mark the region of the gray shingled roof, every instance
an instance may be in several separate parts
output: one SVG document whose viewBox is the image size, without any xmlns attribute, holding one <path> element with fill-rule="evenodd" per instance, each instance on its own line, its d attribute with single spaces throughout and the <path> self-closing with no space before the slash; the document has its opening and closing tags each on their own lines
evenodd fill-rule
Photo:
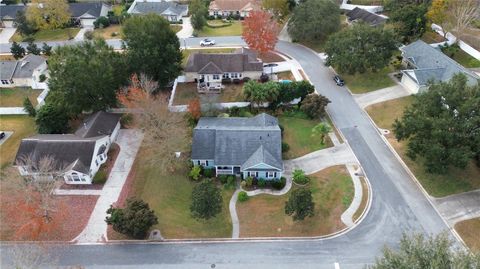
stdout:
<svg viewBox="0 0 480 269">
<path fill-rule="evenodd" d="M 357 7 L 354 8 L 354 9 L 346 13 L 346 15 L 350 21 L 360 20 L 372 26 L 374 26 L 385 23 L 387 19 L 386 18 Z"/>
<path fill-rule="evenodd" d="M 15 19 L 18 11 L 22 11 L 25 10 L 26 6 L 22 5 L 0 5 L 0 19 L 3 20 L 11 20 Z"/>
<path fill-rule="evenodd" d="M 0 61 L 1 73 L 0 75 L 1 79 L 6 79 L 8 80 L 12 78 L 28 78 L 32 77 L 34 70 L 44 63 L 46 62 L 45 58 L 33 54 L 29 54 L 22 59 L 17 61 Z"/>
<path fill-rule="evenodd" d="M 120 119 L 121 115 L 119 114 L 110 113 L 102 111 L 99 111 L 86 118 L 82 125 L 79 127 L 75 133 L 75 135 L 83 138 L 87 138 L 100 136 L 105 135 L 111 135 L 114 129 L 118 123 Z"/>
<path fill-rule="evenodd" d="M 192 159 L 207 159 L 214 160 L 216 165 L 231 165 L 248 167 L 254 165 L 255 162 L 259 163 L 263 162 L 271 166 L 283 170 L 283 165 L 281 151 L 281 133 L 277 119 L 269 115 L 263 113 L 251 118 L 216 118 L 202 117 L 194 130 L 192 149 Z"/>
<path fill-rule="evenodd" d="M 218 72 L 215 74 L 220 74 L 228 72 L 260 71 L 263 71 L 263 63 L 256 59 L 256 54 L 251 51 L 237 51 L 233 53 L 194 53 L 189 56 L 185 70 L 187 72 L 196 72 L 202 74 L 213 74 L 207 72 Z M 214 64 L 215 68 L 208 67 L 210 65 Z"/>
<path fill-rule="evenodd" d="M 71 13 L 73 18 L 77 18 L 79 17 L 86 16 L 94 18 L 97 18 L 101 16 L 105 16 L 108 14 L 102 14 L 102 10 L 103 6 L 107 6 L 107 5 L 101 2 L 80 2 L 78 3 L 69 3 L 69 10 Z M 92 16 L 87 16 L 90 15 Z"/>
<path fill-rule="evenodd" d="M 462 73 L 466 75 L 470 84 L 476 84 L 478 79 L 480 79 L 478 75 L 465 68 L 439 50 L 426 43 L 421 40 L 419 40 L 401 48 L 402 56 L 418 69 L 413 70 L 419 85 L 426 85 L 429 80 L 448 82 L 456 73 Z"/>
<path fill-rule="evenodd" d="M 188 5 L 182 5 L 175 2 L 170 2 L 162 1 L 160 2 L 135 2 L 134 6 L 130 12 L 130 13 L 135 14 L 143 14 L 154 13 L 160 15 L 174 15 L 181 16 L 185 14 L 188 10 Z"/>
<path fill-rule="evenodd" d="M 89 139 L 81 138 L 70 134 L 65 135 L 39 135 L 28 138 L 22 140 L 14 162 L 15 165 L 22 165 L 25 158 L 29 158 L 34 163 L 45 157 L 49 157 L 54 159 L 58 169 L 70 168 L 74 167 L 76 171 L 88 174 L 90 165 L 94 154 L 96 139 Z"/>
</svg>

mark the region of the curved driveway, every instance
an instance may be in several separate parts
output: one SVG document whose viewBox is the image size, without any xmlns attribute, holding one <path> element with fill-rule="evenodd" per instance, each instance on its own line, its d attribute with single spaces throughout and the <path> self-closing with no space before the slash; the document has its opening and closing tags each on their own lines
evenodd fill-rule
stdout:
<svg viewBox="0 0 480 269">
<path fill-rule="evenodd" d="M 65 265 L 81 264 L 89 267 L 106 268 L 180 268 L 212 268 L 210 264 L 216 264 L 216 268 L 335 268 L 333 263 L 338 262 L 341 268 L 363 268 L 364 264 L 372 262 L 384 245 L 396 246 L 403 231 L 412 231 L 435 234 L 447 229 L 447 227 L 379 135 L 377 131 L 346 89 L 336 86 L 331 78 L 333 74 L 313 51 L 295 44 L 280 42 L 276 48 L 281 52 L 287 54 L 296 59 L 301 65 L 319 93 L 328 97 L 333 102 L 328 106 L 328 111 L 336 125 L 346 138 L 363 167 L 372 185 L 373 195 L 371 210 L 362 222 L 352 231 L 332 239 L 322 240 L 287 241 L 274 241 L 264 242 L 254 241 L 182 244 L 178 243 L 103 245 L 76 245 L 59 247 L 54 251 L 58 254 L 60 264 Z"/>
</svg>

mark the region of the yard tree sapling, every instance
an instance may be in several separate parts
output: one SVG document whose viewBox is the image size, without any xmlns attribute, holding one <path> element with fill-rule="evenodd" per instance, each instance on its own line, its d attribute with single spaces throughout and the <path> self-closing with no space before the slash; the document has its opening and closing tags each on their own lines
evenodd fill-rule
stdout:
<svg viewBox="0 0 480 269">
<path fill-rule="evenodd" d="M 27 46 L 27 53 L 30 54 L 39 55 L 41 52 L 41 50 L 34 42 L 30 41 Z"/>
<path fill-rule="evenodd" d="M 288 201 L 285 202 L 285 213 L 290 216 L 292 216 L 294 221 L 304 220 L 306 217 L 310 217 L 314 216 L 314 209 L 315 205 L 313 201 L 312 194 L 310 190 L 305 188 L 299 188 L 293 190 L 290 195 Z"/>
<path fill-rule="evenodd" d="M 190 208 L 193 217 L 207 220 L 214 217 L 221 212 L 222 208 L 222 197 L 220 191 L 211 180 L 206 180 L 199 184 L 194 187 L 192 193 L 192 202 Z"/>
<path fill-rule="evenodd" d="M 312 135 L 315 136 L 320 136 L 320 137 L 322 144 L 325 144 L 325 139 L 329 132 L 331 132 L 332 129 L 329 124 L 325 122 L 321 122 L 312 128 Z"/>
<path fill-rule="evenodd" d="M 197 181 L 200 179 L 201 179 L 201 174 L 202 170 L 201 166 L 197 165 L 194 165 L 189 173 L 189 176 L 192 180 Z"/>
<path fill-rule="evenodd" d="M 316 0 L 314 1 L 307 1 L 297 6 L 293 11 L 293 13 L 288 23 L 288 33 L 294 40 L 303 41 L 315 41 L 324 40 L 331 34 L 339 30 L 340 28 L 340 8 L 334 1 L 328 0 Z"/>
<path fill-rule="evenodd" d="M 168 111 L 168 102 L 164 93 L 154 93 L 158 87 L 157 83 L 147 76 L 143 74 L 138 75 L 134 74 L 131 78 L 128 87 L 123 88 L 118 92 L 117 97 L 120 104 L 126 108 L 136 112 L 130 114 L 132 118 L 132 122 L 136 128 L 142 129 L 144 134 L 143 143 L 145 152 L 150 158 L 151 164 L 171 171 L 180 163 L 175 156 L 175 152 L 181 151 L 185 151 L 187 146 L 187 127 L 182 114 Z"/>
<path fill-rule="evenodd" d="M 56 29 L 64 27 L 70 20 L 72 15 L 71 15 L 67 1 L 63 0 L 32 0 L 32 3 L 28 5 L 26 11 L 26 15 L 28 22 L 36 28 L 41 30 L 48 29 Z"/>
<path fill-rule="evenodd" d="M 62 104 L 67 110 L 68 114 L 72 116 L 78 115 L 84 111 L 93 111 L 104 110 L 117 105 L 117 101 L 116 96 L 117 90 L 127 82 L 128 75 L 126 63 L 124 56 L 119 53 L 114 51 L 112 47 L 108 46 L 104 40 L 96 40 L 92 42 L 84 42 L 77 45 L 57 47 L 49 58 L 49 72 L 50 76 L 49 83 L 50 93 L 46 103 L 53 102 Z"/>
<path fill-rule="evenodd" d="M 277 34 L 278 36 L 279 28 L 277 22 L 273 19 L 271 13 L 264 11 L 251 11 L 248 17 L 246 17 L 242 23 L 243 27 L 242 37 L 250 48 L 262 54 L 266 53 L 273 50 L 278 40 Z"/>
<path fill-rule="evenodd" d="M 113 229 L 118 232 L 129 236 L 136 239 L 141 239 L 145 238 L 149 230 L 153 225 L 158 224 L 158 219 L 155 215 L 155 211 L 151 210 L 148 204 L 142 200 L 135 198 L 129 198 L 126 202 L 125 208 L 115 208 L 111 206 L 107 211 L 108 215 L 105 220 L 108 225 L 112 225 Z"/>
<path fill-rule="evenodd" d="M 25 48 L 24 48 L 19 44 L 17 42 L 13 42 L 11 47 L 10 50 L 14 58 L 18 60 L 24 56 L 25 56 Z"/>
<path fill-rule="evenodd" d="M 42 53 L 47 56 L 50 56 L 52 51 L 52 47 L 48 45 L 48 44 L 44 42 L 42 46 Z"/>
<path fill-rule="evenodd" d="M 397 50 L 397 44 L 393 31 L 384 29 L 377 27 L 372 27 L 366 24 L 355 24 L 351 27 L 330 36 L 325 46 L 325 51 L 328 56 L 327 60 L 327 64 L 339 69 L 340 72 L 347 72 L 351 74 L 358 72 L 363 73 L 369 70 L 376 71 L 381 69 L 388 65 L 392 57 L 393 52 Z"/>
<path fill-rule="evenodd" d="M 48 102 L 40 108 L 36 113 L 35 121 L 37 126 L 37 129 L 40 134 L 63 134 L 67 132 L 69 128 L 68 122 L 70 118 L 65 108 L 61 104 L 51 103 L 53 102 Z"/>
<path fill-rule="evenodd" d="M 188 104 L 188 111 L 193 120 L 196 122 L 198 121 L 202 114 L 201 110 L 201 106 L 199 98 L 195 98 L 197 99 L 191 100 Z"/>
<path fill-rule="evenodd" d="M 179 75 L 181 71 L 182 55 L 179 40 L 171 28 L 169 22 L 162 17 L 155 14 L 149 14 L 144 16 L 133 16 L 126 20 L 123 27 L 124 39 L 126 46 L 126 56 L 132 73 L 144 73 L 159 83 L 159 89 L 162 89 Z"/>
<path fill-rule="evenodd" d="M 462 75 L 456 75 L 447 83 L 430 84 L 428 91 L 416 95 L 413 104 L 406 109 L 401 119 L 395 121 L 393 127 L 397 140 L 408 140 L 407 156 L 415 160 L 418 156 L 422 157 L 427 172 L 440 174 L 446 172 L 450 166 L 465 168 L 480 152 L 480 108 L 480 84 L 473 86 L 468 86 L 466 77 Z"/>
<path fill-rule="evenodd" d="M 317 119 L 321 118 L 325 116 L 326 110 L 327 105 L 332 102 L 328 99 L 328 98 L 322 95 L 318 94 L 310 94 L 305 97 L 305 99 L 301 102 L 300 107 L 301 111 L 303 111 L 309 118 L 313 119 Z"/>
<path fill-rule="evenodd" d="M 432 2 L 426 14 L 427 19 L 432 23 L 439 25 L 442 29 L 444 33 L 444 37 L 445 39 L 447 34 L 450 30 L 451 25 L 449 20 L 447 10 L 448 12 L 448 0 L 432 0 Z"/>
<path fill-rule="evenodd" d="M 388 248 L 384 248 L 382 258 L 377 258 L 374 264 L 366 268 L 373 269 L 400 268 L 433 268 L 440 269 L 463 268 L 480 268 L 480 253 L 469 252 L 462 249 L 453 248 L 453 242 L 451 242 L 448 235 L 444 233 L 434 237 L 432 236 L 426 237 L 421 234 L 414 234 L 410 236 L 404 234 L 401 239 L 399 249 L 395 250 Z"/>
</svg>

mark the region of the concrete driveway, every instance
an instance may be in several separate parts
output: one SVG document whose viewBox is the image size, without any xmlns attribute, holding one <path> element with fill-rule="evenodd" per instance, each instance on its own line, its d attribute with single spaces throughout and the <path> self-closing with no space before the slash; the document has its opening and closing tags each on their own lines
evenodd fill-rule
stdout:
<svg viewBox="0 0 480 269">
<path fill-rule="evenodd" d="M 9 43 L 10 38 L 13 36 L 17 29 L 15 28 L 2 28 L 2 31 L 0 33 L 0 44 L 5 44 Z"/>
<path fill-rule="evenodd" d="M 440 198 L 434 198 L 433 200 L 441 214 L 452 226 L 461 221 L 473 218 L 480 217 L 480 189 L 473 191 L 467 192 Z M 480 234 L 479 237 L 480 240 Z"/>
<path fill-rule="evenodd" d="M 184 19 L 183 17 L 182 29 L 176 34 L 179 39 L 184 38 L 188 38 L 192 36 L 193 34 L 193 26 L 192 28 L 190 17 L 185 17 Z"/>
</svg>

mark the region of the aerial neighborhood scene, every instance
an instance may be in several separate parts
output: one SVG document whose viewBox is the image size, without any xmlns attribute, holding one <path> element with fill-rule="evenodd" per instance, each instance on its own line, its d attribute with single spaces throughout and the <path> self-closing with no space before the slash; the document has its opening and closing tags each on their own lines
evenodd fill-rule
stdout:
<svg viewBox="0 0 480 269">
<path fill-rule="evenodd" d="M 480 269 L 480 0 L 44 0 L 0 0 L 0 268 L 262 268 Z"/>
</svg>

